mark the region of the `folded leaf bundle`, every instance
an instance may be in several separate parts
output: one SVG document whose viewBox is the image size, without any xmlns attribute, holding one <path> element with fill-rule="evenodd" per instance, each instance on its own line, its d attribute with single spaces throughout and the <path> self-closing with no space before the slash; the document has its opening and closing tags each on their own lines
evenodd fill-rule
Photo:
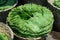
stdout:
<svg viewBox="0 0 60 40">
<path fill-rule="evenodd" d="M 12 9 L 13 10 L 9 13 L 8 18 L 8 20 L 7 20 L 9 24 L 13 30 L 16 34 L 16 35 L 27 38 L 32 38 L 41 37 L 47 34 L 51 31 L 53 22 L 54 21 L 53 16 L 50 10 L 45 7 L 35 4 L 26 4 L 22 5 L 16 8 Z"/>
<path fill-rule="evenodd" d="M 55 4 L 53 5 L 60 8 L 60 0 L 54 0 L 53 4 Z"/>
<path fill-rule="evenodd" d="M 0 33 L 0 40 L 9 40 L 7 35 L 3 33 Z"/>
<path fill-rule="evenodd" d="M 1 11 L 11 8 L 16 2 L 16 0 L 0 0 L 0 11 Z"/>
</svg>

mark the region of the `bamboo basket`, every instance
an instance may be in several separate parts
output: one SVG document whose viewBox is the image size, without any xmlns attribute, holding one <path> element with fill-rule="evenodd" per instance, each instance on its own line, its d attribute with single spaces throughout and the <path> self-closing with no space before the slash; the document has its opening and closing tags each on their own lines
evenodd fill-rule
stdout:
<svg viewBox="0 0 60 40">
<path fill-rule="evenodd" d="M 60 31 L 60 8 L 53 5 L 54 0 L 47 0 L 48 4 L 47 6 L 52 12 L 54 16 L 55 22 L 54 20 L 53 29 L 55 31 Z"/>
<path fill-rule="evenodd" d="M 10 8 L 0 11 L 0 22 L 2 22 L 6 23 L 6 19 L 10 10 L 16 6 L 18 2 L 18 0 L 16 0 L 16 3 Z"/>
<path fill-rule="evenodd" d="M 13 40 L 14 36 L 13 32 L 8 25 L 4 24 L 5 23 L 0 22 L 0 33 L 3 33 L 7 35 L 9 40 Z"/>
</svg>

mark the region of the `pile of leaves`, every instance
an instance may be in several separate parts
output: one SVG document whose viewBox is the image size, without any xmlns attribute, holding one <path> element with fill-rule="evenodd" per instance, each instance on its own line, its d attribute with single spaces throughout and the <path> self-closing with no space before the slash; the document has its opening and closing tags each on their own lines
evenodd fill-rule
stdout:
<svg viewBox="0 0 60 40">
<path fill-rule="evenodd" d="M 9 13 L 8 18 L 8 20 L 7 20 L 11 28 L 12 28 L 16 35 L 27 38 L 33 38 L 45 36 L 47 34 L 51 31 L 53 22 L 54 21 L 53 16 L 50 10 L 42 6 L 35 4 L 25 4 L 23 5 L 22 5 L 16 8 L 12 9 L 13 10 Z"/>
<path fill-rule="evenodd" d="M 8 40 L 8 36 L 3 33 L 0 33 L 0 40 Z"/>
<path fill-rule="evenodd" d="M 60 8 L 60 0 L 55 0 L 53 4 L 58 7 Z"/>
<path fill-rule="evenodd" d="M 16 0 L 0 0 L 0 11 L 10 8 L 16 3 Z"/>
</svg>

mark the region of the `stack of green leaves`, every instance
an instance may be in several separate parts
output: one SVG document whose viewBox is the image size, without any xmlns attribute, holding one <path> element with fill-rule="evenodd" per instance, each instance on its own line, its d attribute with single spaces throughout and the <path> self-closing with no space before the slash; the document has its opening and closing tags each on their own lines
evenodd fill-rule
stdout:
<svg viewBox="0 0 60 40">
<path fill-rule="evenodd" d="M 8 36 L 3 33 L 0 33 L 0 40 L 8 40 Z"/>
<path fill-rule="evenodd" d="M 16 0 L 0 0 L 0 11 L 10 8 L 16 3 Z"/>
<path fill-rule="evenodd" d="M 58 7 L 60 8 L 60 0 L 54 0 L 54 3 L 53 4 Z"/>
<path fill-rule="evenodd" d="M 16 35 L 27 38 L 32 38 L 41 37 L 48 34 L 51 30 L 52 28 L 53 20 L 54 22 L 53 16 L 50 10 L 45 7 L 35 4 L 25 4 L 23 5 L 22 5 L 16 8 L 12 9 L 13 10 L 9 13 L 8 18 L 8 22 L 11 28 L 12 28 Z"/>
</svg>

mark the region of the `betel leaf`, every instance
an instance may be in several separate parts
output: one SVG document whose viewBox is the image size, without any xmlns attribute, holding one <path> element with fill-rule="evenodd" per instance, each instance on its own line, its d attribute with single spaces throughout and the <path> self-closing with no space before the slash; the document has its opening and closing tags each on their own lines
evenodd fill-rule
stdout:
<svg viewBox="0 0 60 40">
<path fill-rule="evenodd" d="M 6 9 L 11 8 L 16 2 L 16 0 L 0 0 L 0 11 L 2 11 Z"/>
<path fill-rule="evenodd" d="M 60 8 L 60 0 L 55 0 L 53 4 L 55 6 Z"/>
<path fill-rule="evenodd" d="M 8 40 L 8 36 L 3 33 L 0 33 L 0 40 Z"/>
<path fill-rule="evenodd" d="M 41 37 L 47 34 L 51 31 L 53 22 L 54 21 L 53 16 L 50 10 L 45 7 L 35 4 L 26 4 L 22 5 L 16 8 L 12 9 L 8 16 L 8 21 L 10 26 L 16 34 L 17 35 L 23 37 L 28 38 Z"/>
<path fill-rule="evenodd" d="M 6 3 L 8 1 L 6 0 L 0 0 L 0 5 L 2 5 Z"/>
</svg>

